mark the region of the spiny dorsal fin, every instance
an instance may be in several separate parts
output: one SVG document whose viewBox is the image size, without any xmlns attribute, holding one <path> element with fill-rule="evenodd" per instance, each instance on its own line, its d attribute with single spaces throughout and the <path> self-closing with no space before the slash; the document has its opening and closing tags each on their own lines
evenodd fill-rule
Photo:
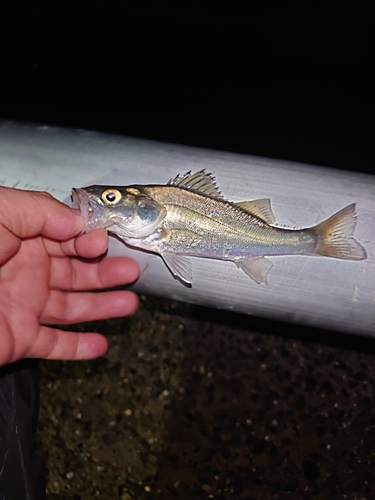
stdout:
<svg viewBox="0 0 375 500">
<path fill-rule="evenodd" d="M 274 224 L 276 221 L 270 205 L 270 199 L 257 199 L 259 200 L 243 201 L 235 203 L 238 206 L 244 210 L 261 219 L 268 224 Z"/>
<path fill-rule="evenodd" d="M 206 173 L 204 169 L 195 173 L 191 174 L 191 170 L 183 175 L 177 175 L 174 179 L 170 179 L 167 185 L 175 186 L 217 199 L 224 199 L 216 184 L 214 176 L 210 173 Z"/>
</svg>

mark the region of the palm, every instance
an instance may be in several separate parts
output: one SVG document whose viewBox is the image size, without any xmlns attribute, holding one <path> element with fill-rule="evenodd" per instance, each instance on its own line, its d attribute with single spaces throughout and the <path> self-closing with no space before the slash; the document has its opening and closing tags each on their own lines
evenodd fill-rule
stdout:
<svg viewBox="0 0 375 500">
<path fill-rule="evenodd" d="M 32 341 L 38 334 L 39 326 L 39 317 L 43 322 L 42 313 L 49 299 L 49 284 L 51 260 L 44 249 L 42 238 L 24 241 L 17 255 L 1 268 L 0 310 L 3 314 L 3 320 L 8 336 L 13 344 L 15 358 L 27 356 L 28 342 L 21 342 L 17 339 L 28 340 L 32 345 Z"/>
<path fill-rule="evenodd" d="M 17 253 L 0 268 L 0 325 L 2 345 L 0 352 L 0 364 L 12 362 L 23 357 L 33 357 L 75 359 L 94 357 L 105 351 L 107 344 L 105 338 L 96 334 L 78 334 L 47 327 L 48 324 L 67 324 L 128 314 L 134 311 L 137 305 L 137 299 L 131 292 L 119 291 L 97 293 L 87 292 L 87 290 L 105 288 L 131 282 L 137 277 L 138 271 L 137 265 L 128 259 L 116 258 L 96 261 L 77 258 L 77 254 L 86 257 L 96 257 L 104 251 L 107 243 L 107 235 L 103 232 L 97 232 L 97 236 L 85 235 L 65 243 L 56 242 L 40 236 L 23 240 Z"/>
</svg>

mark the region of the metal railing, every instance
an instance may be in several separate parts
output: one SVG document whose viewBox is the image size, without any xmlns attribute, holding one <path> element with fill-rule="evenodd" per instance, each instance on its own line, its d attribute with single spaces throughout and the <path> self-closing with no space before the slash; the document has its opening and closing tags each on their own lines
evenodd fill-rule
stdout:
<svg viewBox="0 0 375 500">
<path fill-rule="evenodd" d="M 356 202 L 358 215 L 355 237 L 367 250 L 368 259 L 356 262 L 319 257 L 293 256 L 271 257 L 274 266 L 269 274 L 268 285 L 257 285 L 232 263 L 200 258 L 192 258 L 194 279 L 192 288 L 186 288 L 172 276 L 159 256 L 131 249 L 115 239 L 111 239 L 109 254 L 131 256 L 139 262 L 143 274 L 134 288 L 140 292 L 161 295 L 194 303 L 301 324 L 375 337 L 375 177 L 308 165 L 194 148 L 85 131 L 0 121 L 0 184 L 25 189 L 46 190 L 60 200 L 69 202 L 71 188 L 97 184 L 164 184 L 177 174 L 205 169 L 216 177 L 217 183 L 225 198 L 232 201 L 269 198 L 278 224 L 299 228 L 312 226 L 352 202 Z"/>
</svg>

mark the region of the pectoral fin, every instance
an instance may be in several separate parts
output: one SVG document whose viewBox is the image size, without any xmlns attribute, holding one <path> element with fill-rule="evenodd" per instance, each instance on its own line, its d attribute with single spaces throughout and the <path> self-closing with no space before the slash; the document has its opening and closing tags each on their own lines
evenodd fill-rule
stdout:
<svg viewBox="0 0 375 500">
<path fill-rule="evenodd" d="M 264 257 L 258 257 L 254 258 L 248 258 L 235 261 L 236 265 L 241 269 L 252 279 L 259 284 L 263 282 L 267 285 L 267 277 L 268 273 L 273 266 L 272 262 Z"/>
<path fill-rule="evenodd" d="M 185 284 L 190 287 L 192 286 L 192 268 L 191 261 L 188 257 L 178 254 L 170 253 L 166 252 L 162 254 L 162 257 L 167 266 L 170 270 L 174 277 L 177 278 Z"/>
</svg>

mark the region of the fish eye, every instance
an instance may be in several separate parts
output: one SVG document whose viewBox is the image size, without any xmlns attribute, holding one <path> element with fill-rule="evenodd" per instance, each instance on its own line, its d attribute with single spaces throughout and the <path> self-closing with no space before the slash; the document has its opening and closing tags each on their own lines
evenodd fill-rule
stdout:
<svg viewBox="0 0 375 500">
<path fill-rule="evenodd" d="M 101 196 L 103 201 L 108 204 L 112 205 L 115 204 L 121 200 L 122 196 L 119 190 L 110 188 L 104 191 Z"/>
</svg>

